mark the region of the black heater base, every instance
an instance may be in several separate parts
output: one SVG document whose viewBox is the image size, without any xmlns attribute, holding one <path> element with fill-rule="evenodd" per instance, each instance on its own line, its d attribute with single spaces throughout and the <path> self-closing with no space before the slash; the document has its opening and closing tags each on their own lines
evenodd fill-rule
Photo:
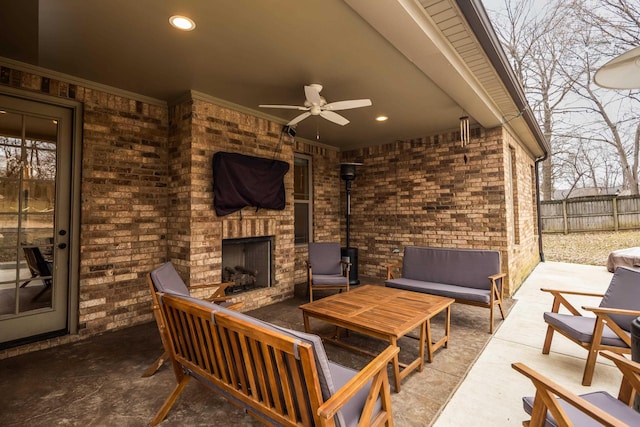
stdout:
<svg viewBox="0 0 640 427">
<path fill-rule="evenodd" d="M 358 277 L 358 249 L 353 247 L 344 247 L 340 249 L 342 258 L 350 262 L 351 262 L 349 278 L 349 285 L 356 285 L 360 284 Z"/>
</svg>

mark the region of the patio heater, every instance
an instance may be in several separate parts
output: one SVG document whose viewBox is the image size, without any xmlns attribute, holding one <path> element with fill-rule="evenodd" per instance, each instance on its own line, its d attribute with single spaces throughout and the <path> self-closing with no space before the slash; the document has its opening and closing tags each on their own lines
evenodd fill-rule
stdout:
<svg viewBox="0 0 640 427">
<path fill-rule="evenodd" d="M 345 181 L 346 199 L 346 247 L 341 248 L 341 255 L 343 259 L 351 263 L 349 278 L 349 285 L 355 285 L 359 284 L 358 273 L 358 249 L 350 246 L 350 228 L 351 206 L 351 185 L 356 176 L 356 166 L 362 165 L 362 163 L 342 163 L 340 166 L 340 172 L 341 178 Z"/>
</svg>

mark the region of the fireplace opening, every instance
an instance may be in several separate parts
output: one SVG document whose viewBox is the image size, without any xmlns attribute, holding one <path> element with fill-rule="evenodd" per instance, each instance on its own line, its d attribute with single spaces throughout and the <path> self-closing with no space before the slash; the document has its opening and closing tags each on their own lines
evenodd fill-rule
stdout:
<svg viewBox="0 0 640 427">
<path fill-rule="evenodd" d="M 259 288 L 263 288 L 270 287 L 272 282 L 272 256 L 273 236 L 257 237 L 234 239 L 226 239 L 222 241 L 222 282 L 233 282 L 233 285 L 226 288 L 226 295 L 235 294 Z"/>
</svg>

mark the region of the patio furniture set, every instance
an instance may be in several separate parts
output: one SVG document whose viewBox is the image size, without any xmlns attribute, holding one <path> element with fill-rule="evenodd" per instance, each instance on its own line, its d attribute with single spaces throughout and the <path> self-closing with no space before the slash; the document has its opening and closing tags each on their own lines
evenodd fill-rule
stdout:
<svg viewBox="0 0 640 427">
<path fill-rule="evenodd" d="M 524 410 L 532 417 L 526 425 L 533 427 L 551 426 L 640 426 L 640 413 L 633 408 L 640 408 L 635 401 L 636 392 L 640 390 L 640 363 L 625 358 L 622 354 L 630 354 L 633 345 L 631 335 L 632 322 L 640 316 L 640 271 L 625 267 L 617 267 L 606 292 L 602 294 L 563 290 L 541 289 L 554 296 L 551 312 L 544 312 L 544 319 L 548 326 L 542 353 L 549 354 L 554 332 L 559 333 L 587 350 L 588 354 L 581 385 L 587 386 L 591 385 L 597 358 L 599 354 L 615 363 L 623 376 L 618 396 L 613 398 L 608 392 L 598 391 L 578 396 L 556 383 L 521 363 L 514 363 L 512 367 L 532 381 L 536 389 L 536 397 L 523 397 Z M 582 306 L 583 310 L 596 316 L 584 316 L 568 299 L 572 296 L 601 298 L 598 306 Z M 562 306 L 568 313 L 560 312 Z"/>
<path fill-rule="evenodd" d="M 490 333 L 493 329 L 494 306 L 498 306 L 503 319 L 502 286 L 505 275 L 500 272 L 500 256 L 498 251 L 406 247 L 402 263 L 387 265 L 387 286 L 363 285 L 349 290 L 348 262 L 342 261 L 337 244 L 310 244 L 308 268 L 310 302 L 300 306 L 306 332 L 295 331 L 242 314 L 217 294 L 211 301 L 192 297 L 170 262 L 149 273 L 148 279 L 153 301 L 153 310 L 160 332 L 165 352 L 145 374 L 154 373 L 168 356 L 178 383 L 151 422 L 154 426 L 164 419 L 190 379 L 196 379 L 267 425 L 321 425 L 325 426 L 394 425 L 387 365 L 392 364 L 394 390 L 399 393 L 401 380 L 415 370 L 422 371 L 425 357 L 431 363 L 435 350 L 449 345 L 451 306 L 455 302 L 490 308 Z M 640 415 L 630 407 L 634 389 L 640 389 L 640 365 L 619 355 L 630 352 L 630 316 L 640 316 L 640 312 L 632 309 L 628 298 L 640 299 L 632 285 L 638 288 L 640 272 L 619 267 L 599 307 L 592 309 L 597 317 L 583 317 L 572 307 L 568 315 L 558 313 L 560 306 L 571 307 L 559 291 L 547 290 L 555 296 L 552 312 L 544 314 L 549 328 L 542 353 L 548 354 L 554 330 L 579 343 L 589 351 L 584 380 L 590 382 L 598 352 L 615 362 L 625 375 L 618 399 L 600 393 L 582 397 L 573 395 L 523 364 L 513 363 L 513 368 L 530 378 L 537 389 L 535 397 L 524 398 L 524 408 L 531 416 L 530 426 L 557 425 L 569 425 L 573 416 L 592 417 L 606 425 L 612 418 L 621 416 L 638 421 Z M 372 360 L 359 372 L 332 362 L 326 356 L 323 340 L 373 356 Z M 386 341 L 389 345 L 377 355 L 356 349 L 340 336 L 352 332 Z M 419 333 L 418 358 L 406 364 L 399 363 L 398 339 L 417 329 Z M 310 318 L 335 326 L 335 333 L 322 337 L 311 333 Z M 431 331 L 431 319 L 441 313 L 445 316 L 444 336 L 434 341 Z M 313 301 L 313 289 L 340 289 L 336 294 Z M 393 270 L 402 267 L 402 277 Z M 322 260 L 314 263 L 314 255 Z"/>
</svg>

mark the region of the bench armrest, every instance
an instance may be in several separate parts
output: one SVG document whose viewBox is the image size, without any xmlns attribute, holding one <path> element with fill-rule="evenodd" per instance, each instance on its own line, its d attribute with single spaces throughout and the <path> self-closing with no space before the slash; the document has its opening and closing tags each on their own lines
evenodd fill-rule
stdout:
<svg viewBox="0 0 640 427">
<path fill-rule="evenodd" d="M 200 290 L 207 289 L 216 288 L 210 297 L 226 297 L 224 292 L 226 288 L 233 285 L 233 282 L 225 282 L 223 283 L 207 284 L 190 286 L 189 289 L 190 291 L 195 290 Z"/>
<path fill-rule="evenodd" d="M 633 406 L 635 394 L 640 392 L 640 363 L 628 359 L 621 355 L 608 350 L 600 351 L 600 355 L 613 361 L 624 376 L 623 377 L 619 390 L 618 399 L 629 406 Z"/>
<path fill-rule="evenodd" d="M 603 425 L 612 426 L 624 425 L 617 419 L 603 410 L 542 375 L 520 362 L 511 364 L 513 369 L 530 379 L 536 389 L 535 397 L 531 417 L 532 421 L 535 420 L 543 425 L 548 410 L 560 425 L 570 425 L 565 412 L 560 406 L 555 396 L 559 397 L 575 408 Z"/>
<path fill-rule="evenodd" d="M 396 277 L 393 273 L 393 268 L 398 268 L 398 269 L 402 267 L 402 261 L 396 261 L 388 263 L 382 265 L 386 268 L 386 275 L 387 275 L 386 279 L 388 280 L 396 278 Z"/>
<path fill-rule="evenodd" d="M 490 280 L 495 281 L 502 278 L 506 277 L 506 273 L 499 273 L 492 275 L 488 277 Z"/>
<path fill-rule="evenodd" d="M 367 400 L 360 419 L 370 420 L 378 396 L 382 397 L 382 409 L 387 411 L 391 418 L 391 411 L 390 388 L 388 379 L 387 366 L 399 352 L 399 348 L 395 346 L 389 346 L 367 365 L 332 396 L 318 408 L 317 414 L 323 419 L 328 420 L 334 417 L 339 410 L 361 389 L 366 386 L 369 381 L 373 379 Z"/>
<path fill-rule="evenodd" d="M 585 310 L 592 311 L 597 315 L 601 314 L 605 314 L 609 315 L 610 314 L 625 315 L 637 317 L 640 317 L 640 310 L 636 310 L 620 309 L 615 308 L 597 307 L 583 306 L 582 308 Z"/>
<path fill-rule="evenodd" d="M 554 295 L 558 294 L 573 295 L 585 296 L 602 297 L 604 296 L 604 293 L 600 293 L 584 292 L 580 291 L 562 290 L 557 289 L 541 288 L 540 290 L 544 292 L 552 293 Z"/>
<path fill-rule="evenodd" d="M 569 312 L 575 316 L 583 316 L 565 297 L 565 295 L 574 295 L 596 297 L 603 297 L 605 294 L 598 293 L 575 291 L 569 291 L 553 289 L 541 288 L 541 291 L 551 293 L 554 297 L 554 299 L 551 312 L 555 313 L 559 313 L 560 306 L 564 306 Z"/>
</svg>

